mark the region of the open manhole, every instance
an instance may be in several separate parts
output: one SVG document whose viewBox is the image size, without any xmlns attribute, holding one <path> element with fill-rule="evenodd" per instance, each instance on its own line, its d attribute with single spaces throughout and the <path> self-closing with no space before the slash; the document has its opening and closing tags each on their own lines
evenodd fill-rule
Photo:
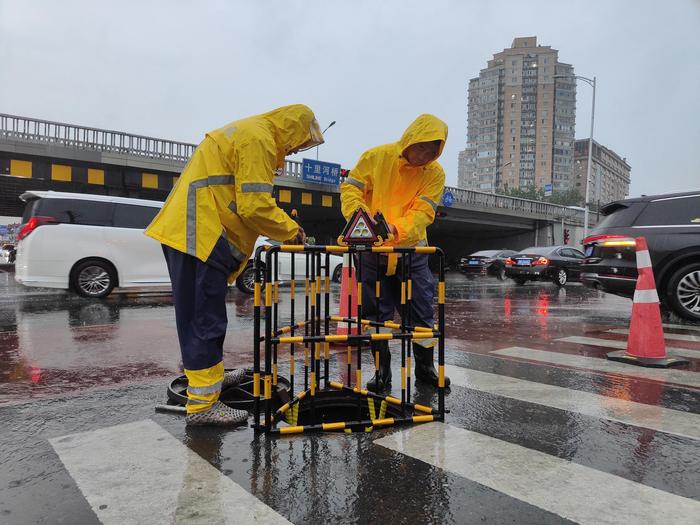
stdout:
<svg viewBox="0 0 700 525">
<path fill-rule="evenodd" d="M 382 403 L 381 399 L 370 398 L 353 394 L 342 390 L 325 390 L 317 392 L 313 399 L 308 395 L 300 402 L 296 421 L 290 422 L 288 416 L 287 421 L 296 425 L 313 425 L 326 423 L 366 421 L 379 418 Z M 387 403 L 384 410 L 383 418 L 398 418 L 404 416 L 401 407 Z M 370 405 L 374 405 L 374 412 L 370 417 Z"/>
<path fill-rule="evenodd" d="M 224 389 L 220 395 L 219 400 L 225 404 L 233 408 L 252 412 L 254 400 L 253 393 L 253 369 L 245 369 L 245 373 L 244 380 L 238 385 Z M 183 375 L 176 378 L 169 384 L 167 392 L 168 400 L 168 405 L 178 405 L 185 406 L 187 402 L 187 392 L 188 381 L 186 376 Z M 282 376 L 278 376 L 278 382 L 272 393 L 272 409 L 275 410 L 290 400 L 289 392 L 290 390 L 290 382 Z M 262 378 L 260 391 L 263 391 Z"/>
</svg>

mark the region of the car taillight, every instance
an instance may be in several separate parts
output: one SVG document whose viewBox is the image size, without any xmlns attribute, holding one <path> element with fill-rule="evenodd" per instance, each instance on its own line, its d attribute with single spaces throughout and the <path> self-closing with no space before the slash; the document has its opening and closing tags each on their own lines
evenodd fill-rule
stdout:
<svg viewBox="0 0 700 525">
<path fill-rule="evenodd" d="M 597 235 L 588 237 L 583 241 L 583 245 L 596 244 L 603 247 L 635 247 L 636 243 L 635 239 L 624 235 L 616 234 L 611 234 L 607 235 Z"/>
<path fill-rule="evenodd" d="M 545 257 L 539 257 L 535 262 L 534 260 L 534 265 L 545 265 L 545 266 L 549 264 L 549 260 Z"/>
<path fill-rule="evenodd" d="M 509 257 L 505 259 L 504 264 L 510 266 L 514 264 L 513 258 Z"/>
<path fill-rule="evenodd" d="M 45 225 L 58 224 L 58 220 L 52 217 L 42 216 L 35 216 L 30 218 L 26 224 L 22 226 L 17 236 L 17 241 L 21 240 L 25 238 L 33 231 L 41 225 Z"/>
</svg>

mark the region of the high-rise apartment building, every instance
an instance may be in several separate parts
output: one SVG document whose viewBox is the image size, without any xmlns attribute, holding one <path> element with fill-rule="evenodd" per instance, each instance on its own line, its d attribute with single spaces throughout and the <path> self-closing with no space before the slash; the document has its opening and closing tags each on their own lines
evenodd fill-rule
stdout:
<svg viewBox="0 0 700 525">
<path fill-rule="evenodd" d="M 631 167 L 627 164 L 626 159 L 621 157 L 613 151 L 601 145 L 594 140 L 593 144 L 589 194 L 589 203 L 595 208 L 610 202 L 623 199 L 628 195 L 629 191 Z M 589 140 L 585 139 L 575 140 L 574 169 L 574 187 L 582 197 L 585 197 L 585 184 L 587 172 Z"/>
<path fill-rule="evenodd" d="M 576 91 L 576 83 L 572 66 L 558 61 L 558 51 L 548 46 L 538 46 L 536 37 L 514 38 L 512 47 L 494 55 L 477 78 L 470 79 L 468 93 L 468 122 L 467 147 L 459 155 L 459 187 L 491 192 L 499 188 L 526 188 L 533 185 L 539 189 L 550 183 L 555 191 L 566 191 L 572 187 Z"/>
</svg>

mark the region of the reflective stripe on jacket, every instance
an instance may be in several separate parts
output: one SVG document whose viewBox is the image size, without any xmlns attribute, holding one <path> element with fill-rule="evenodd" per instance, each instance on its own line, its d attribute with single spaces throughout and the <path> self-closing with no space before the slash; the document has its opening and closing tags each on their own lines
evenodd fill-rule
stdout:
<svg viewBox="0 0 700 525">
<path fill-rule="evenodd" d="M 222 128 L 208 133 L 196 149 L 161 210 L 144 233 L 158 241 L 206 262 L 217 240 L 223 235 L 228 242 L 233 256 L 243 263 L 238 270 L 229 276 L 229 282 L 233 282 L 249 258 L 259 234 L 283 242 L 295 238 L 299 226 L 277 204 L 272 195 L 275 169 L 283 167 L 286 153 L 314 142 L 318 127 L 312 111 L 304 105 L 291 105 L 264 114 L 235 121 Z"/>
</svg>

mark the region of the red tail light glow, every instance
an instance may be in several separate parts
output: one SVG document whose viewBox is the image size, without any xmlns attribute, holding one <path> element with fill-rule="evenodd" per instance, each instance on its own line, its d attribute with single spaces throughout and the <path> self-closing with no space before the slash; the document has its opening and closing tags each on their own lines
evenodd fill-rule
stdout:
<svg viewBox="0 0 700 525">
<path fill-rule="evenodd" d="M 545 266 L 549 264 L 549 260 L 545 257 L 539 257 L 538 259 L 534 261 L 534 265 L 543 265 Z"/>
<path fill-rule="evenodd" d="M 35 216 L 30 218 L 28 222 L 24 225 L 22 227 L 17 235 L 17 241 L 21 240 L 25 238 L 33 231 L 41 225 L 45 225 L 58 224 L 58 222 L 55 218 L 51 217 L 41 216 Z"/>
<path fill-rule="evenodd" d="M 504 263 L 505 265 L 512 266 L 514 263 L 513 259 L 510 257 L 509 257 L 505 259 Z"/>
</svg>

